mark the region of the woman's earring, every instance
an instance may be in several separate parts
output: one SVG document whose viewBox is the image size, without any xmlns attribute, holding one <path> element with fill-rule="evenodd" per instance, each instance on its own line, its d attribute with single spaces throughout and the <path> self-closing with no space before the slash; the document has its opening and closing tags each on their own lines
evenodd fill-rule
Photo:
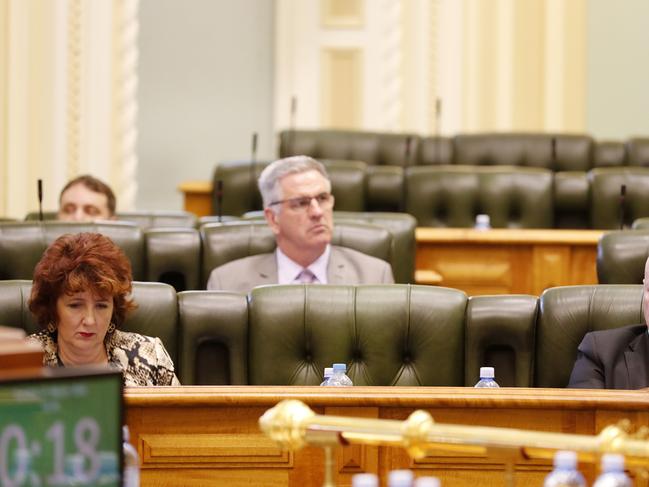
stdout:
<svg viewBox="0 0 649 487">
<path fill-rule="evenodd" d="M 47 331 L 50 333 L 54 333 L 56 330 L 56 325 L 55 327 L 54 323 L 50 322 L 47 326 Z"/>
<path fill-rule="evenodd" d="M 112 333 L 114 332 L 116 328 L 115 324 L 111 322 L 107 330 L 108 333 Z"/>
</svg>

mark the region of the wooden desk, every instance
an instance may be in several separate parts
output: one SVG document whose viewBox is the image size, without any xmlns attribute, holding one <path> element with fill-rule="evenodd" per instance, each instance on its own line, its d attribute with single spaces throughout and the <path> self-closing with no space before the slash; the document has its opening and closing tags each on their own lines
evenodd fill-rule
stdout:
<svg viewBox="0 0 649 487">
<path fill-rule="evenodd" d="M 182 183 L 178 186 L 178 190 L 183 193 L 183 210 L 194 213 L 199 217 L 212 215 L 212 201 L 211 196 L 212 186 L 212 182 L 208 181 L 187 181 Z"/>
<path fill-rule="evenodd" d="M 636 426 L 649 424 L 649 394 L 645 391 L 585 391 L 581 390 L 506 388 L 491 390 L 465 388 L 387 387 L 323 388 L 319 387 L 185 386 L 186 387 L 127 388 L 125 394 L 127 423 L 143 462 L 141 474 L 142 486 L 202 486 L 206 485 L 249 486 L 320 486 L 323 478 L 323 455 L 320 449 L 311 446 L 295 452 L 284 452 L 259 432 L 258 417 L 282 399 L 295 398 L 304 402 L 318 414 L 324 414 L 404 420 L 415 409 L 427 409 L 436 421 L 444 423 L 506 427 L 569 433 L 596 434 L 604 427 L 626 417 Z M 504 463 L 502 459 L 470 454 L 442 453 L 414 462 L 402 448 L 353 445 L 339 448 L 337 454 L 337 485 L 350 485 L 353 473 L 376 472 L 385 480 L 388 470 L 411 467 L 417 475 L 437 475 L 445 486 L 488 487 L 504 485 Z M 540 486 L 551 465 L 545 460 L 519 460 L 514 467 L 517 486 Z M 592 465 L 581 465 L 581 470 L 591 484 L 596 473 Z M 647 479 L 636 479 L 635 487 L 647 487 Z"/>
<path fill-rule="evenodd" d="M 604 231 L 598 230 L 495 229 L 486 231 L 451 228 L 417 228 L 416 233 L 417 248 L 416 253 L 417 282 L 427 283 L 421 271 L 433 271 L 440 276 L 434 284 L 464 290 L 468 295 L 487 294 L 527 294 L 538 295 L 546 288 L 565 285 L 597 284 L 596 265 L 597 243 Z"/>
</svg>

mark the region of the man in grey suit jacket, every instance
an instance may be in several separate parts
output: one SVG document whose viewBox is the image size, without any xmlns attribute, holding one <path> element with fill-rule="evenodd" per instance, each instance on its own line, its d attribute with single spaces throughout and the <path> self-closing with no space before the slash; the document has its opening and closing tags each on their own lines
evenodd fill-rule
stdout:
<svg viewBox="0 0 649 487">
<path fill-rule="evenodd" d="M 331 183 L 323 164 L 307 156 L 294 156 L 275 161 L 264 169 L 258 182 L 263 201 L 265 218 L 275 236 L 277 247 L 275 253 L 250 256 L 224 264 L 211 272 L 207 286 L 211 290 L 225 290 L 248 293 L 255 286 L 267 284 L 313 283 L 330 284 L 373 284 L 394 282 L 390 265 L 386 262 L 351 249 L 330 245 L 333 229 L 333 212 L 334 198 L 331 192 Z"/>
<path fill-rule="evenodd" d="M 649 387 L 649 336 L 646 324 L 641 324 L 587 333 L 578 347 L 578 355 L 571 374 L 568 386 L 577 388 L 634 389 Z M 643 295 L 643 310 L 645 322 L 649 324 L 649 258 L 645 265 L 645 271 Z"/>
</svg>

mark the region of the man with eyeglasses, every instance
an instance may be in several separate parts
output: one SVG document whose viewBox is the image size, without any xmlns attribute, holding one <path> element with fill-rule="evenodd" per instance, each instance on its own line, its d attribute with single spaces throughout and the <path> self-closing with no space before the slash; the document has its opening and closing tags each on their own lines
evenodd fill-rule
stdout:
<svg viewBox="0 0 649 487">
<path fill-rule="evenodd" d="M 386 262 L 349 248 L 330 245 L 333 229 L 333 214 L 334 198 L 331 192 L 331 183 L 325 168 L 321 163 L 307 156 L 294 156 L 275 161 L 265 168 L 259 177 L 258 184 L 263 201 L 265 218 L 275 236 L 277 247 L 274 253 L 255 255 L 227 263 L 213 270 L 208 280 L 207 289 L 246 292 L 259 285 L 272 284 L 374 284 L 394 282 L 391 266 Z"/>
<path fill-rule="evenodd" d="M 648 330 L 649 320 L 649 258 L 645 263 L 643 284 L 642 307 L 645 323 L 591 332 L 587 333 L 578 347 L 577 359 L 573 367 L 568 386 L 572 388 L 607 389 L 639 389 L 649 387 L 649 334 Z"/>
</svg>

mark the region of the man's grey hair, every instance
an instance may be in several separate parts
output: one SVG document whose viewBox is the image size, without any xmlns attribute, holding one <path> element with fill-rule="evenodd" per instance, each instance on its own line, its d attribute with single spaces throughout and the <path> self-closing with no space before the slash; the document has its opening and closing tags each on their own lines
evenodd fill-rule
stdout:
<svg viewBox="0 0 649 487">
<path fill-rule="evenodd" d="M 271 207 L 276 213 L 280 210 L 278 205 L 277 210 L 269 205 L 272 203 L 283 199 L 279 182 L 285 176 L 314 170 L 318 172 L 330 182 L 330 179 L 324 165 L 318 161 L 308 156 L 302 155 L 298 155 L 277 160 L 268 165 L 262 172 L 258 180 L 258 185 L 262 198 L 264 208 Z"/>
</svg>

